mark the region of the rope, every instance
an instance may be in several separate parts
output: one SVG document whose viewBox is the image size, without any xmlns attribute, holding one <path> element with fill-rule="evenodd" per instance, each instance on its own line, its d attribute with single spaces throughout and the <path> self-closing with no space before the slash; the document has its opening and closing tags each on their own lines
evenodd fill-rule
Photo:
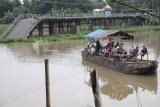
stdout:
<svg viewBox="0 0 160 107">
<path fill-rule="evenodd" d="M 142 103 L 138 92 L 137 92 L 140 104 L 140 107 L 142 107 Z"/>
<path fill-rule="evenodd" d="M 137 91 L 136 94 L 136 98 L 138 107 L 139 107 L 138 96 L 137 95 Z"/>
<path fill-rule="evenodd" d="M 144 10 L 134 7 L 130 5 L 128 5 L 117 0 L 112 0 L 112 1 L 117 3 L 128 7 L 139 11 L 143 13 L 146 13 L 150 15 L 160 19 L 160 16 L 157 15 Z"/>
<path fill-rule="evenodd" d="M 142 104 L 138 91 L 136 91 L 136 98 L 138 107 L 142 107 Z"/>
</svg>

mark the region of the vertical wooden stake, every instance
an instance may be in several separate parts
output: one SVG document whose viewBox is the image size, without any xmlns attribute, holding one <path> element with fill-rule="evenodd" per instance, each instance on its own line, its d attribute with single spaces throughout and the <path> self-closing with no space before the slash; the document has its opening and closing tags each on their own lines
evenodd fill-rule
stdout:
<svg viewBox="0 0 160 107">
<path fill-rule="evenodd" d="M 95 69 L 90 73 L 91 81 L 92 89 L 95 103 L 95 107 L 101 107 L 101 101 L 100 96 L 98 83 L 97 78 L 96 70 Z"/>
<path fill-rule="evenodd" d="M 46 107 L 51 107 L 50 100 L 50 88 L 49 75 L 49 65 L 48 61 L 49 63 L 48 59 L 45 59 L 45 75 L 46 89 Z"/>
</svg>

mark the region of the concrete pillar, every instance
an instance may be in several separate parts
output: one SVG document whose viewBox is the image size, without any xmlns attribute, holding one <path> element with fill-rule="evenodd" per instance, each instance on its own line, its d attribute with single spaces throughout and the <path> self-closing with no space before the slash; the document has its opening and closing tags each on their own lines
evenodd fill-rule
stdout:
<svg viewBox="0 0 160 107">
<path fill-rule="evenodd" d="M 94 29 L 94 28 L 93 24 L 89 24 L 88 29 L 88 31 L 92 32 Z"/>
<path fill-rule="evenodd" d="M 42 22 L 39 26 L 38 31 L 39 29 L 39 36 L 42 36 L 43 34 L 43 24 Z"/>
<path fill-rule="evenodd" d="M 53 33 L 53 23 L 51 22 L 49 22 L 49 35 L 53 35 L 54 31 Z"/>
<path fill-rule="evenodd" d="M 61 25 L 62 33 L 64 33 L 64 28 L 65 22 L 62 22 Z"/>
<path fill-rule="evenodd" d="M 71 27 L 71 33 L 77 33 L 77 26 L 75 22 L 72 22 Z"/>
<path fill-rule="evenodd" d="M 52 28 L 54 29 L 53 30 L 54 34 L 59 34 L 58 29 L 58 27 L 56 26 Z"/>
<path fill-rule="evenodd" d="M 67 22 L 67 27 L 66 25 L 67 29 L 67 34 L 69 31 L 69 22 Z"/>
</svg>

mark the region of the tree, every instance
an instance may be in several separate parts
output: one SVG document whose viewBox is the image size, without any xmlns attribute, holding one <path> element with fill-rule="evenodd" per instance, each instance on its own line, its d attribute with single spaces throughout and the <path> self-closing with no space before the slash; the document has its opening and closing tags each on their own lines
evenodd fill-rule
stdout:
<svg viewBox="0 0 160 107">
<path fill-rule="evenodd" d="M 37 3 L 33 5 L 32 10 L 34 13 L 43 14 L 45 14 L 49 12 L 49 10 L 50 12 L 52 8 L 52 4 L 44 1 L 49 1 L 47 0 L 44 0 L 40 1 L 33 1 Z"/>
<path fill-rule="evenodd" d="M 81 13 L 81 10 L 77 8 L 63 8 L 59 9 L 53 8 L 52 9 L 49 13 L 53 15 L 56 14 L 77 14 Z"/>
<path fill-rule="evenodd" d="M 23 0 L 23 6 L 29 9 L 31 9 L 32 2 L 31 2 L 28 0 Z"/>
<path fill-rule="evenodd" d="M 21 2 L 18 0 L 13 0 L 12 3 L 14 7 L 18 7 L 21 6 Z"/>
<path fill-rule="evenodd" d="M 13 9 L 13 13 L 16 18 L 18 15 L 27 14 L 29 13 L 29 9 L 23 6 L 18 6 L 20 7 L 16 7 Z"/>
<path fill-rule="evenodd" d="M 2 23 L 7 24 L 11 23 L 15 18 L 13 12 L 7 11 L 9 12 L 5 12 L 5 14 L 3 18 L 2 19 Z"/>
<path fill-rule="evenodd" d="M 160 16 L 160 0 L 155 0 L 154 2 L 154 6 L 157 11 L 157 12 Z"/>
<path fill-rule="evenodd" d="M 0 17 L 3 17 L 5 13 L 5 12 L 12 11 L 13 7 L 12 3 L 8 0 L 0 0 Z"/>
</svg>

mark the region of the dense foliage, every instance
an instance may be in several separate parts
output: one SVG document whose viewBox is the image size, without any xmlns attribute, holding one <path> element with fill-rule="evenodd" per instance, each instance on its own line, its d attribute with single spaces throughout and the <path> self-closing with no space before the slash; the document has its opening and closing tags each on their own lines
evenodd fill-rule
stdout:
<svg viewBox="0 0 160 107">
<path fill-rule="evenodd" d="M 87 0 L 23 0 L 23 3 L 20 2 L 20 0 L 0 0 L 0 23 L 11 23 L 15 17 L 19 16 L 18 15 L 30 13 L 28 14 L 43 14 L 52 13 L 50 14 L 59 13 L 74 13 L 87 12 L 92 10 L 93 8 L 92 3 L 93 5 L 93 1 Z M 82 4 L 91 4 L 89 5 L 84 5 Z M 73 3 L 74 4 L 69 4 L 69 3 Z"/>
<path fill-rule="evenodd" d="M 95 8 L 99 7 L 99 4 L 103 2 L 104 4 L 104 0 L 23 0 L 23 3 L 20 2 L 20 0 L 0 0 L 0 23 L 11 23 L 14 19 L 14 18 L 18 16 L 18 15 L 31 13 L 36 14 L 45 14 L 49 13 L 52 14 L 59 13 L 63 14 L 74 13 L 89 12 L 93 10 Z M 120 1 L 133 6 L 143 9 L 153 9 L 158 13 L 160 13 L 160 0 L 118 0 Z M 134 10 L 129 8 L 115 3 L 114 4 L 112 0 L 106 0 L 106 4 L 107 3 L 112 6 L 113 10 L 113 12 L 132 12 L 136 10 Z"/>
<path fill-rule="evenodd" d="M 160 13 L 160 0 L 117 0 L 119 1 L 132 6 L 142 9 L 151 9 L 152 11 L 152 8 L 154 12 Z M 119 5 L 115 3 L 111 0 L 106 0 L 109 4 L 110 5 L 113 7 L 115 12 L 127 12 L 125 11 L 129 12 L 127 11 L 134 12 L 136 11 L 132 9 L 125 6 Z"/>
</svg>

